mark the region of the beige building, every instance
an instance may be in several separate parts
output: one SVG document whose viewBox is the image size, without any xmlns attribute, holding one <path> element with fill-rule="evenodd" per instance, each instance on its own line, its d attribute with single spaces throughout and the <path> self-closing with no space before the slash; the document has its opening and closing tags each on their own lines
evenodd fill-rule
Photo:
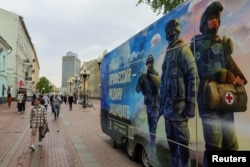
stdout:
<svg viewBox="0 0 250 167">
<path fill-rule="evenodd" d="M 1 28 L 0 34 L 12 48 L 12 51 L 9 56 L 6 57 L 6 61 L 7 85 L 13 96 L 16 97 L 19 91 L 27 92 L 27 96 L 31 96 L 34 91 L 35 93 L 35 86 L 39 79 L 39 71 L 40 69 L 38 60 L 35 49 L 28 32 L 22 17 L 18 15 L 0 8 L 0 30 Z"/>
<path fill-rule="evenodd" d="M 89 77 L 87 81 L 87 88 L 88 96 L 91 98 L 100 98 L 100 93 L 101 93 L 100 89 L 101 81 L 101 64 L 102 58 L 109 52 L 105 49 L 103 53 L 102 57 L 98 57 L 97 59 L 92 60 L 88 62 L 84 62 L 83 65 L 88 71 L 89 69 Z"/>
<path fill-rule="evenodd" d="M 100 61 L 99 63 L 97 58 L 93 60 L 87 62 L 83 62 L 83 64 L 80 69 L 79 73 L 76 74 L 69 77 L 68 76 L 67 85 L 67 93 L 77 94 L 78 99 L 82 99 L 84 94 L 89 98 L 100 98 L 100 65 L 99 67 Z M 88 74 L 86 78 L 85 77 L 85 82 L 84 84 L 84 79 L 82 75 L 83 75 L 83 71 Z"/>
</svg>

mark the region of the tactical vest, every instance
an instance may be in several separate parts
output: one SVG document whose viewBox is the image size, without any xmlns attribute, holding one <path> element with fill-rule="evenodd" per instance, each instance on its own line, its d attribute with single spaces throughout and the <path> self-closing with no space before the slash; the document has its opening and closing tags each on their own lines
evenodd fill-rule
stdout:
<svg viewBox="0 0 250 167">
<path fill-rule="evenodd" d="M 165 83 L 164 88 L 167 90 L 164 90 L 166 96 L 174 100 L 181 100 L 185 99 L 185 85 L 182 71 L 179 65 L 178 64 L 178 55 L 180 54 L 181 50 L 184 47 L 177 47 L 179 48 L 172 49 L 168 51 L 167 51 L 166 55 L 164 59 L 165 64 L 163 68 L 163 69 L 165 72 L 165 74 L 163 80 L 165 80 Z"/>
<path fill-rule="evenodd" d="M 198 40 L 196 41 L 195 58 L 197 63 L 199 63 L 199 59 L 202 57 L 202 58 L 203 62 L 205 60 L 208 66 L 203 69 L 204 70 L 206 70 L 206 72 L 210 72 L 212 73 L 216 71 L 216 69 L 225 68 L 226 68 L 225 53 L 223 48 L 223 44 L 222 40 L 215 41 L 209 39 L 206 39 L 202 40 Z M 204 57 L 201 56 L 207 56 L 205 57 Z"/>
</svg>

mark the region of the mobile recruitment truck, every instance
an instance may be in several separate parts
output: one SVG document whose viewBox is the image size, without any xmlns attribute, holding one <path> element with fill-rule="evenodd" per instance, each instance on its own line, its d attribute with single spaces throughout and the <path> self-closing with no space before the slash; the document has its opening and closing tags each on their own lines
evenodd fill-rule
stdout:
<svg viewBox="0 0 250 167">
<path fill-rule="evenodd" d="M 110 136 L 114 142 L 114 147 L 116 143 L 125 143 L 128 156 L 133 160 L 139 159 L 143 166 L 148 166 L 161 167 L 170 166 L 170 154 L 165 129 L 165 123 L 164 116 L 160 117 L 157 124 L 154 154 L 150 154 L 150 135 L 146 107 L 144 103 L 144 97 L 143 93 L 137 91 L 138 82 L 140 78 L 147 78 L 146 71 L 146 63 L 149 55 L 152 55 L 154 59 L 154 68 L 160 74 L 151 78 L 157 89 L 161 83 L 162 66 L 167 51 L 168 43 L 166 39 L 165 28 L 166 24 L 172 19 L 178 19 L 180 23 L 181 28 L 179 36 L 189 46 L 199 45 L 192 39 L 195 35 L 200 34 L 200 24 L 202 15 L 205 10 L 213 1 L 209 0 L 194 0 L 192 1 L 186 1 L 173 10 L 126 41 L 116 48 L 105 55 L 101 64 L 101 125 L 103 132 Z M 249 85 L 245 79 L 250 77 L 250 71 L 249 67 L 250 57 L 250 23 L 249 19 L 250 13 L 250 0 L 240 0 L 236 1 L 230 0 L 218 0 L 223 5 L 223 9 L 220 14 L 220 26 L 217 34 L 222 38 L 224 36 L 231 39 L 233 43 L 231 50 L 235 65 L 240 69 L 239 73 L 244 73 L 245 84 L 242 91 L 246 90 L 246 94 L 249 94 Z M 246 109 L 250 107 L 247 103 L 247 95 L 240 96 L 233 90 L 222 95 L 219 103 L 223 103 L 225 110 L 229 110 L 237 101 L 243 103 L 243 109 L 239 112 L 234 112 L 234 126 L 236 130 L 239 146 L 239 150 L 250 150 L 250 130 L 246 127 L 250 127 L 250 112 Z M 205 145 L 201 120 L 197 107 L 194 118 L 189 119 L 188 123 L 190 134 L 190 141 L 188 145 L 190 155 L 189 162 L 190 166 L 203 166 L 203 154 L 205 149 Z M 198 59 L 200 55 L 194 53 L 195 58 Z M 219 97 L 219 94 L 212 97 L 212 99 Z M 237 106 L 233 110 L 237 110 Z"/>
</svg>

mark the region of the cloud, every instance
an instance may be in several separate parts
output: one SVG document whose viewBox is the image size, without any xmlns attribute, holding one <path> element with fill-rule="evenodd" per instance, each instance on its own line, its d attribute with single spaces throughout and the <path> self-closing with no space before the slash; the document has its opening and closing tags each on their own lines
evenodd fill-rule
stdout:
<svg viewBox="0 0 250 167">
<path fill-rule="evenodd" d="M 161 17 L 154 13 L 152 11 L 149 6 L 145 5 L 136 6 L 137 1 L 133 1 L 121 0 L 117 1 L 111 0 L 100 1 L 86 0 L 76 0 L 72 1 L 68 0 L 60 0 L 60 2 L 55 0 L 45 0 L 41 1 L 27 0 L 18 1 L 14 0 L 9 0 L 1 5 L 1 8 L 17 14 L 23 17 L 30 36 L 35 46 L 40 65 L 40 76 L 45 76 L 58 86 L 61 86 L 61 81 L 62 57 L 69 51 L 71 51 L 78 54 L 81 61 L 88 61 L 96 58 L 102 55 L 104 49 L 110 51 L 121 44 L 156 20 Z"/>
</svg>

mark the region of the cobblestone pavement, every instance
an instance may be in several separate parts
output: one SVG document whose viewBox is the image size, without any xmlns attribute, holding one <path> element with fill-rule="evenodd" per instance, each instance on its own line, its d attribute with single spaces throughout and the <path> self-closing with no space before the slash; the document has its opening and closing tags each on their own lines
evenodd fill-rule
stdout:
<svg viewBox="0 0 250 167">
<path fill-rule="evenodd" d="M 119 167 L 137 167 L 141 166 L 140 164 L 129 160 L 124 150 L 125 149 L 113 149 L 111 139 L 101 131 L 100 122 L 100 109 L 99 100 L 90 100 L 94 107 L 89 107 L 85 109 L 79 104 L 73 104 L 73 110 L 69 112 L 69 106 L 65 104 L 61 104 L 61 111 L 58 119 L 54 121 L 54 116 L 49 106 L 48 111 L 48 115 L 50 132 L 45 137 L 41 146 L 36 146 L 36 150 L 32 152 L 29 148 L 30 136 L 29 119 L 29 115 L 31 107 L 30 102 L 26 102 L 26 111 L 21 114 L 17 114 L 16 102 L 12 103 L 10 108 L 5 104 L 0 104 L 0 167 Z"/>
</svg>

